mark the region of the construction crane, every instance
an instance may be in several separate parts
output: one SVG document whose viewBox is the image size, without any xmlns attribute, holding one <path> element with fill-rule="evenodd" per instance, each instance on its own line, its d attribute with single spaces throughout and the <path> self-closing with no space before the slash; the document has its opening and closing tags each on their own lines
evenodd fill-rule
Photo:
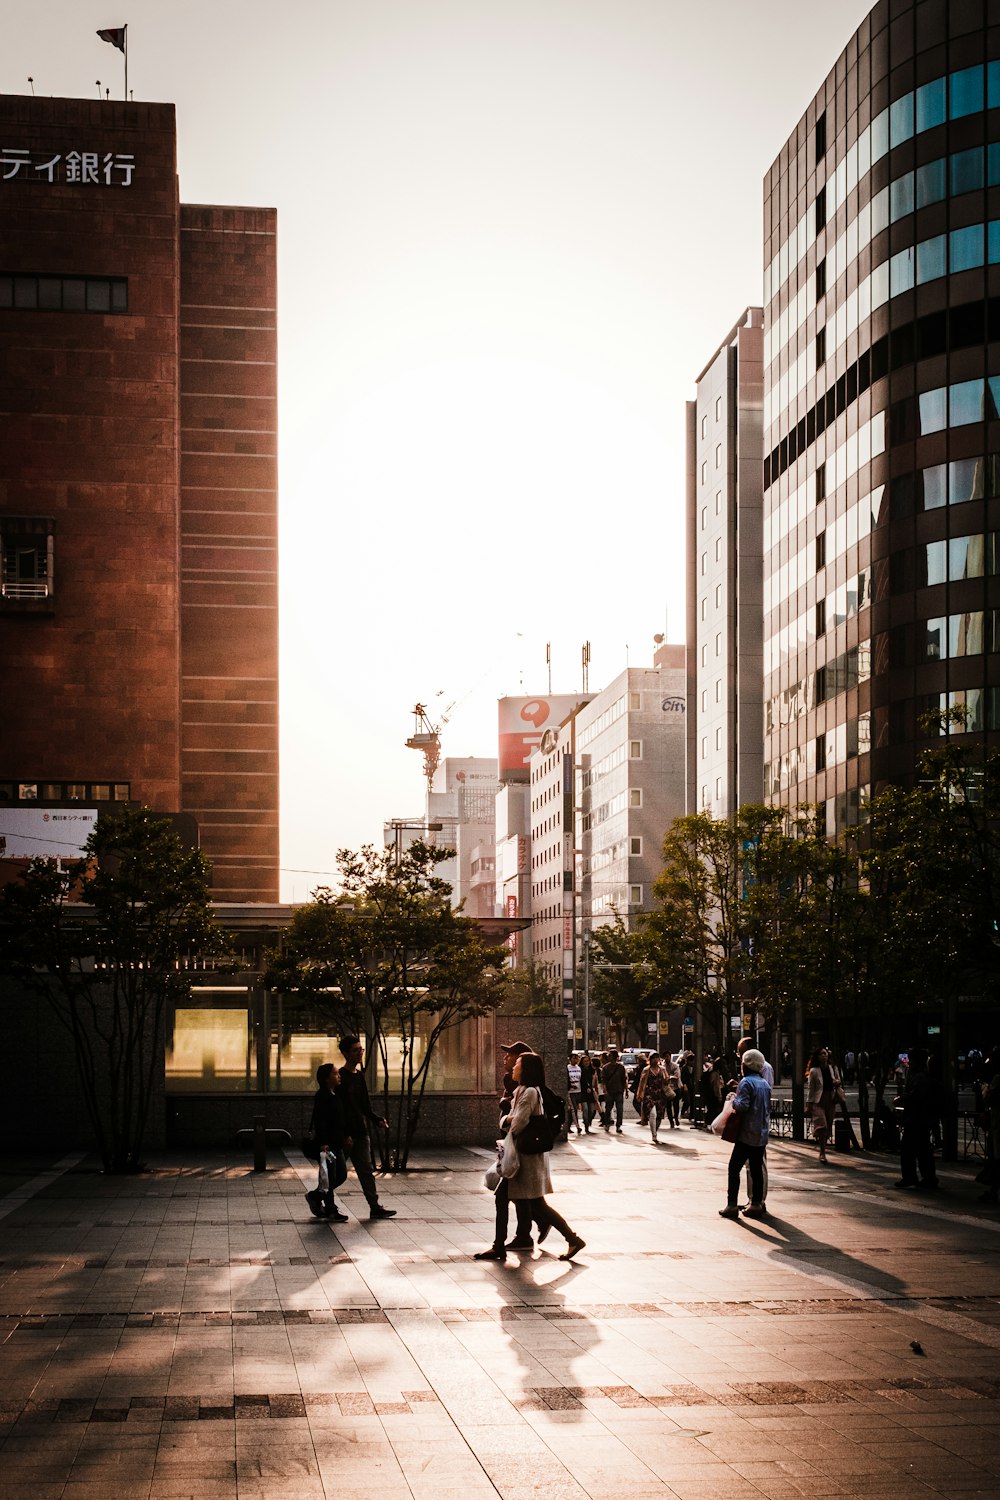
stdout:
<svg viewBox="0 0 1000 1500">
<path fill-rule="evenodd" d="M 406 747 L 421 751 L 424 757 L 424 772 L 428 785 L 428 792 L 432 789 L 433 779 L 440 761 L 441 747 L 441 727 L 430 722 L 425 705 L 418 703 L 413 707 L 414 721 L 414 731 L 406 741 Z"/>
</svg>

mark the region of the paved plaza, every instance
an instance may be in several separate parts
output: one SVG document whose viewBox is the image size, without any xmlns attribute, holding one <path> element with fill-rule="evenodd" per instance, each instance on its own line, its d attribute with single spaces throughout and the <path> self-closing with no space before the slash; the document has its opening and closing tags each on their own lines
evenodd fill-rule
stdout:
<svg viewBox="0 0 1000 1500">
<path fill-rule="evenodd" d="M 554 1153 L 555 1203 L 588 1244 L 576 1263 L 561 1262 L 558 1233 L 531 1257 L 512 1253 L 504 1266 L 470 1259 L 491 1241 L 492 1201 L 480 1184 L 489 1156 L 475 1149 L 420 1153 L 414 1170 L 380 1188 L 397 1219 L 371 1224 L 353 1175 L 338 1199 L 352 1217 L 343 1227 L 310 1218 L 302 1196 L 315 1171 L 297 1152 L 272 1157 L 272 1170 L 255 1176 L 243 1157 L 184 1155 L 151 1158 L 147 1176 L 106 1180 L 90 1159 L 6 1160 L 0 1180 L 0 1321 L 4 1341 L 0 1403 L 0 1495 L 5 1500 L 182 1500 L 353 1500 L 521 1500 L 861 1496 L 865 1497 L 1000 1496 L 1000 1213 L 979 1202 L 973 1164 L 941 1169 L 942 1192 L 924 1197 L 894 1191 L 892 1160 L 842 1158 L 823 1170 L 810 1147 L 772 1143 L 768 1221 L 720 1220 L 728 1147 L 688 1127 L 664 1132 L 658 1147 L 635 1123 L 620 1137 L 597 1130 Z"/>
</svg>

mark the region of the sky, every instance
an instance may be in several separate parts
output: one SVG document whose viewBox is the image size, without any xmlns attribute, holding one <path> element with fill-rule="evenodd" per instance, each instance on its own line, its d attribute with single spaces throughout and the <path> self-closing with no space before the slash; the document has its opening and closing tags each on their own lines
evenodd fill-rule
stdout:
<svg viewBox="0 0 1000 1500">
<path fill-rule="evenodd" d="M 383 819 L 421 816 L 425 786 L 420 755 L 404 747 L 417 701 L 441 724 L 444 756 L 496 755 L 497 697 L 547 691 L 546 642 L 551 642 L 553 692 L 580 688 L 582 642 L 591 642 L 590 690 L 600 689 L 627 665 L 650 665 L 655 633 L 684 640 L 684 412 L 697 376 L 745 308 L 762 298 L 762 177 L 870 6 L 867 0 L 820 8 L 792 0 L 288 0 L 126 0 L 2 0 L 1 92 L 78 96 L 123 95 L 122 58 L 95 30 L 129 23 L 129 86 L 135 98 L 176 103 L 181 201 L 273 206 L 278 209 L 282 899 L 302 900 L 336 870 L 336 850 L 380 840 Z"/>
</svg>

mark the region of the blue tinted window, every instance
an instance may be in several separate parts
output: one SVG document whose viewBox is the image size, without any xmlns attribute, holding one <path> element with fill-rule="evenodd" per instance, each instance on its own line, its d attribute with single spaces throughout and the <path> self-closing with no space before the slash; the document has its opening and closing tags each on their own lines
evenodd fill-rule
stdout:
<svg viewBox="0 0 1000 1500">
<path fill-rule="evenodd" d="M 923 494 L 922 509 L 926 511 L 944 507 L 947 502 L 947 466 L 942 464 L 923 469 Z"/>
<path fill-rule="evenodd" d="M 890 187 L 890 218 L 893 222 L 913 212 L 914 204 L 914 173 L 910 172 L 895 180 Z"/>
<path fill-rule="evenodd" d="M 951 538 L 949 542 L 949 578 L 954 581 L 984 576 L 984 538 L 981 534 L 971 536 Z"/>
<path fill-rule="evenodd" d="M 984 251 L 984 225 L 973 225 L 951 232 L 949 252 L 950 258 L 950 271 L 957 272 L 983 265 Z"/>
<path fill-rule="evenodd" d="M 984 168 L 983 148 L 977 147 L 952 155 L 950 159 L 951 195 L 957 195 L 982 188 L 984 184 L 983 176 Z"/>
<path fill-rule="evenodd" d="M 922 393 L 918 397 L 919 421 L 919 431 L 921 435 L 944 430 L 947 424 L 947 388 L 939 388 L 934 390 Z"/>
<path fill-rule="evenodd" d="M 1000 263 L 1000 220 L 992 220 L 987 227 L 987 259 L 990 264 Z"/>
<path fill-rule="evenodd" d="M 977 422 L 983 419 L 984 382 L 980 379 L 953 384 L 950 389 L 950 426 L 959 426 Z"/>
<path fill-rule="evenodd" d="M 920 208 L 942 200 L 946 195 L 946 158 L 939 158 L 917 169 L 916 174 L 916 207 Z M 998 168 L 1000 168 L 1000 158 L 998 158 Z"/>
<path fill-rule="evenodd" d="M 1000 143 L 993 143 L 988 146 L 988 157 L 987 180 L 989 186 L 997 185 L 1000 181 Z"/>
<path fill-rule="evenodd" d="M 871 158 L 873 164 L 884 156 L 889 148 L 889 110 L 883 110 L 871 124 Z"/>
<path fill-rule="evenodd" d="M 926 585 L 932 585 L 946 582 L 947 566 L 947 544 L 943 541 L 936 541 L 926 545 Z"/>
<path fill-rule="evenodd" d="M 984 108 L 984 72 L 982 64 L 950 74 L 950 117 L 954 119 L 974 113 Z"/>
<path fill-rule="evenodd" d="M 916 94 L 916 129 L 918 133 L 944 123 L 946 116 L 946 79 L 940 78 L 917 89 Z"/>
<path fill-rule="evenodd" d="M 890 261 L 890 295 L 895 296 L 913 287 L 914 283 L 914 265 L 915 257 L 913 248 L 909 247 L 892 257 Z"/>
<path fill-rule="evenodd" d="M 987 415 L 990 420 L 995 420 L 1000 414 L 1000 377 L 988 377 L 988 398 Z"/>
<path fill-rule="evenodd" d="M 987 107 L 992 108 L 1000 106 L 1000 61 L 994 61 L 987 64 Z"/>
<path fill-rule="evenodd" d="M 894 102 L 890 107 L 890 145 L 894 147 L 911 138 L 914 133 L 914 97 L 912 92 Z"/>
<path fill-rule="evenodd" d="M 871 232 L 872 238 L 888 226 L 889 196 L 888 188 L 883 188 L 871 201 Z"/>
<path fill-rule="evenodd" d="M 936 78 L 933 84 L 926 84 L 916 92 L 916 130 L 933 130 L 936 124 L 943 124 L 947 113 L 945 97 L 945 78 Z"/>
<path fill-rule="evenodd" d="M 946 235 L 940 235 L 922 242 L 916 248 L 916 280 L 919 285 L 939 278 L 946 274 Z"/>
<path fill-rule="evenodd" d="M 953 461 L 949 466 L 949 504 L 956 505 L 984 497 L 986 460 L 982 458 L 969 458 Z"/>
</svg>

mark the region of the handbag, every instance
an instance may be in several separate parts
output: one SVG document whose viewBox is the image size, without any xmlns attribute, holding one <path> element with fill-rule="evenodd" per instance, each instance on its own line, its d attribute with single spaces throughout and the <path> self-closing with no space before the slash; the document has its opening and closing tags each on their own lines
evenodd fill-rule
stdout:
<svg viewBox="0 0 1000 1500">
<path fill-rule="evenodd" d="M 742 1123 L 741 1114 L 734 1110 L 725 1120 L 721 1133 L 721 1138 L 728 1143 L 735 1143 L 738 1139 Z"/>
<path fill-rule="evenodd" d="M 558 1127 L 554 1120 L 544 1114 L 532 1115 L 527 1123 L 515 1137 L 515 1144 L 520 1155 L 535 1155 L 544 1153 L 552 1150 L 558 1134 Z"/>
<path fill-rule="evenodd" d="M 677 1090 L 672 1082 L 668 1082 L 664 1091 L 664 1098 L 668 1101 L 672 1101 L 676 1099 L 677 1095 Z"/>
</svg>

